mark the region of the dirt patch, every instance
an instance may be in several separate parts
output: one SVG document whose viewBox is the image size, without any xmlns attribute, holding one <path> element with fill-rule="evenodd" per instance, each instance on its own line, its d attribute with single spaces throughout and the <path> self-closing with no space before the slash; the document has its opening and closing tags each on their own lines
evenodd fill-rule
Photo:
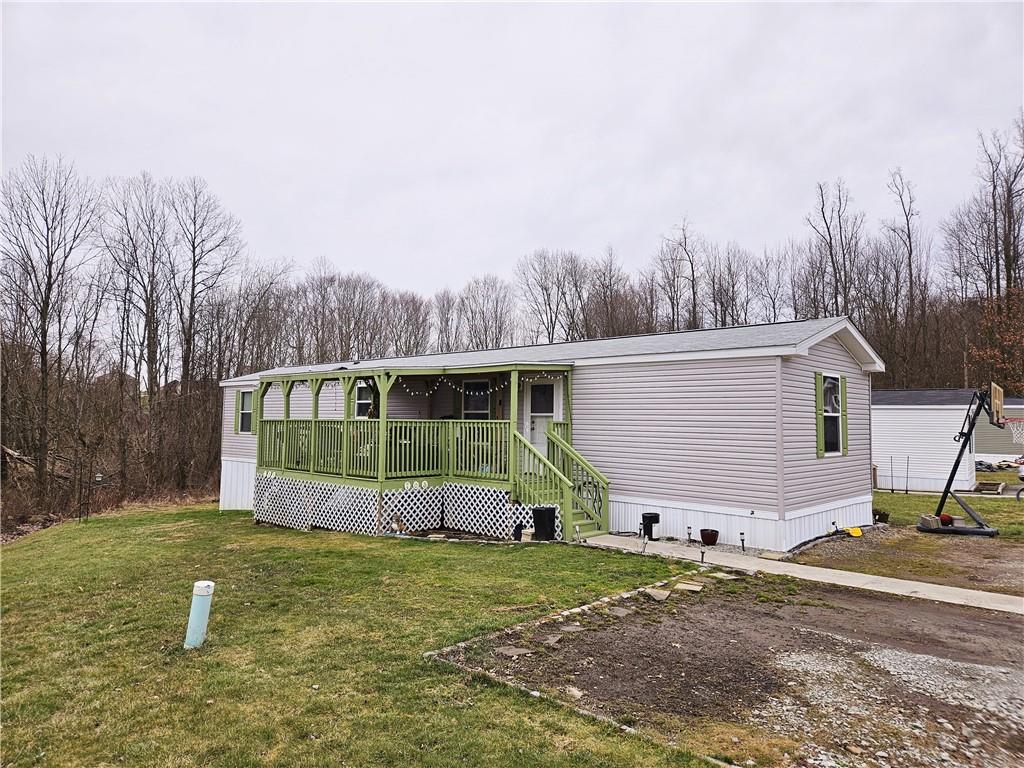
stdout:
<svg viewBox="0 0 1024 768">
<path fill-rule="evenodd" d="M 445 651 L 440 657 L 465 668 L 551 695 L 571 705 L 639 729 L 694 752 L 749 765 L 850 766 L 1020 766 L 1024 757 L 1024 677 L 1022 666 L 1024 619 L 1018 616 L 770 577 L 753 577 L 723 582 L 708 579 L 700 594 L 675 590 L 665 603 L 639 595 L 546 623 L 529 623 Z M 508 655 L 509 648 L 528 649 L 531 653 Z M 582 630 L 566 633 L 561 627 L 578 625 Z"/>
<path fill-rule="evenodd" d="M 794 562 L 870 574 L 910 579 L 952 586 L 1024 596 L 1024 544 L 982 537 L 923 534 L 910 527 L 881 527 L 867 529 L 861 538 L 847 538 L 825 541 L 801 552 L 793 558 Z"/>
</svg>

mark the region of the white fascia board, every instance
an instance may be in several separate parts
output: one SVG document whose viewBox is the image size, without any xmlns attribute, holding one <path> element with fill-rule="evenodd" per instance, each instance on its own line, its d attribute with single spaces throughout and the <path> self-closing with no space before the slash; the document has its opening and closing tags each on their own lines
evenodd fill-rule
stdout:
<svg viewBox="0 0 1024 768">
<path fill-rule="evenodd" d="M 839 336 L 839 340 L 857 361 L 864 372 L 885 372 L 885 365 L 883 361 L 855 327 L 849 319 L 844 318 L 833 325 L 820 331 L 807 339 L 798 346 L 798 354 L 806 356 L 814 345 L 834 335 Z M 861 355 L 850 349 L 851 343 Z M 843 335 L 849 336 L 845 341 Z"/>
<path fill-rule="evenodd" d="M 785 356 L 791 356 L 800 353 L 794 345 L 741 348 L 668 353 L 651 353 L 632 355 L 622 355 L 581 359 L 573 362 L 574 367 L 630 363 L 692 361 L 723 359 L 734 359 Z"/>
<path fill-rule="evenodd" d="M 237 387 L 252 386 L 259 383 L 259 376 L 255 375 L 245 377 L 239 377 L 220 381 L 218 385 L 222 388 L 231 387 Z"/>
</svg>

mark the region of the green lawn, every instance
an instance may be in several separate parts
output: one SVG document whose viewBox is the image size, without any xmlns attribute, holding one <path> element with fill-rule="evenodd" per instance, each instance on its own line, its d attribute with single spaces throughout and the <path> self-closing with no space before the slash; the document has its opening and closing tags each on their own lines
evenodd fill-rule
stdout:
<svg viewBox="0 0 1024 768">
<path fill-rule="evenodd" d="M 323 532 L 305 533 L 253 525 L 249 515 L 193 506 L 107 515 L 38 532 L 2 547 L 3 765 L 184 766 L 327 765 L 538 766 L 703 764 L 683 753 L 576 715 L 565 708 L 474 679 L 421 659 L 421 653 L 550 611 L 663 578 L 683 567 L 657 559 L 565 546 L 489 546 L 376 539 Z M 201 651 L 181 650 L 193 580 L 207 578 L 217 581 L 208 641 Z"/>
<path fill-rule="evenodd" d="M 977 512 L 991 525 L 999 529 L 1001 539 L 1008 540 L 1024 541 L 1024 503 L 1017 503 L 1013 497 L 998 497 L 971 495 L 963 497 L 972 508 Z M 889 524 L 894 525 L 916 525 L 921 514 L 934 514 L 939 498 L 939 494 L 893 494 L 882 491 L 875 491 L 873 504 L 875 508 L 890 513 Z M 951 498 L 947 500 L 946 510 L 952 514 L 963 514 L 956 502 Z"/>
<path fill-rule="evenodd" d="M 999 471 L 990 472 L 976 471 L 976 482 L 1002 482 L 1008 485 L 1022 485 L 1017 470 L 997 470 Z"/>
</svg>

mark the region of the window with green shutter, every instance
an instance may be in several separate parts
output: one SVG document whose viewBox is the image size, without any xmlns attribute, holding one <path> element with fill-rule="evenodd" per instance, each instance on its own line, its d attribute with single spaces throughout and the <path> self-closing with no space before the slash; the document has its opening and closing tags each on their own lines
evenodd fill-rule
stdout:
<svg viewBox="0 0 1024 768">
<path fill-rule="evenodd" d="M 847 454 L 846 437 L 847 426 L 845 377 L 817 372 L 815 376 L 816 440 L 816 451 L 819 458 L 837 455 Z"/>
<path fill-rule="evenodd" d="M 253 431 L 253 391 L 240 391 L 239 410 L 239 425 L 238 430 L 240 433 L 251 434 Z"/>
</svg>

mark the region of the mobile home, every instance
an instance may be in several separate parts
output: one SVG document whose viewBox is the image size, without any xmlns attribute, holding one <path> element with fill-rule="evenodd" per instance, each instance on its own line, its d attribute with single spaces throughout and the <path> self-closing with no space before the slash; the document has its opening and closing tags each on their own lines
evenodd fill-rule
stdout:
<svg viewBox="0 0 1024 768">
<path fill-rule="evenodd" d="M 828 318 L 769 324 L 274 369 L 224 380 L 221 508 L 252 509 L 256 520 L 305 529 L 316 527 L 378 535 L 448 527 L 506 538 L 539 504 L 557 507 L 557 536 L 566 539 L 611 531 L 637 531 L 643 512 L 660 512 L 662 535 L 684 538 L 688 529 L 716 528 L 724 542 L 738 543 L 741 532 L 751 546 L 782 551 L 832 528 L 871 522 L 870 373 L 885 370 L 882 361 L 847 318 Z"/>
<path fill-rule="evenodd" d="M 919 390 L 875 390 L 872 395 L 871 421 L 872 457 L 876 468 L 878 488 L 903 491 L 942 491 L 961 445 L 955 439 L 960 433 L 974 394 L 973 389 L 923 389 Z M 974 442 L 968 445 L 954 481 L 953 490 L 972 490 L 976 484 Z"/>
</svg>

